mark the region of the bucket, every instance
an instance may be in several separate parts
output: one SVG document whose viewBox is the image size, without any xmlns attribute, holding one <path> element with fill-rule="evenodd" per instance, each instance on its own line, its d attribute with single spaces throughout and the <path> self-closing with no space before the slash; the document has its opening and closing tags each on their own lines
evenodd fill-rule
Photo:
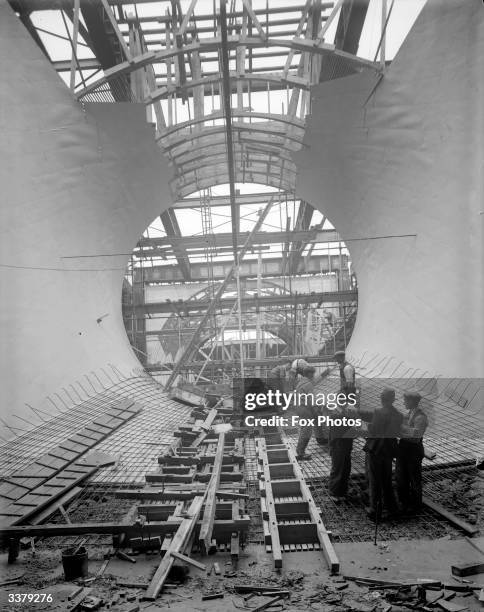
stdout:
<svg viewBox="0 0 484 612">
<path fill-rule="evenodd" d="M 76 548 L 68 548 L 62 551 L 62 562 L 66 581 L 73 580 L 80 577 L 88 577 L 88 554 L 85 547 L 80 547 L 76 553 Z"/>
</svg>

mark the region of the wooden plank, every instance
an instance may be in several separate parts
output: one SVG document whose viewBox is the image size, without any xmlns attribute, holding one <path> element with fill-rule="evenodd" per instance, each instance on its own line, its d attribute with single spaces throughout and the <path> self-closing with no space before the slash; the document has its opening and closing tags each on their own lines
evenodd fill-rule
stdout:
<svg viewBox="0 0 484 612">
<path fill-rule="evenodd" d="M 68 461 L 75 460 L 79 453 L 74 449 L 69 448 L 69 449 L 59 446 L 51 450 L 49 450 L 49 454 L 53 456 L 61 459 L 65 459 Z"/>
<path fill-rule="evenodd" d="M 240 544 L 239 541 L 239 535 L 237 532 L 233 532 L 231 535 L 230 551 L 232 563 L 235 564 L 237 561 L 239 557 Z"/>
<path fill-rule="evenodd" d="M 87 523 L 57 524 L 29 525 L 5 525 L 0 528 L 0 538 L 18 538 L 38 536 L 43 537 L 63 537 L 75 535 L 94 534 L 114 535 L 124 533 L 130 538 L 135 538 L 145 534 L 153 536 L 160 535 L 164 536 L 177 530 L 185 519 L 180 518 L 172 521 L 152 522 L 144 526 L 136 524 L 122 524 L 118 522 Z M 214 520 L 214 537 L 225 539 L 229 543 L 231 535 L 234 531 L 246 531 L 250 523 L 250 517 L 244 516 L 236 521 L 230 520 Z M 200 519 L 196 526 L 201 527 Z"/>
<path fill-rule="evenodd" d="M 0 484 L 0 496 L 5 498 L 9 500 L 17 500 L 29 490 L 26 486 L 19 485 L 6 481 L 5 481 Z"/>
<path fill-rule="evenodd" d="M 464 531 L 472 536 L 480 530 L 477 527 L 472 525 L 461 519 L 451 512 L 439 504 L 433 501 L 426 497 L 423 497 L 423 504 L 429 508 L 436 512 L 445 518 L 450 522 Z"/>
<path fill-rule="evenodd" d="M 263 474 L 265 489 L 265 499 L 268 518 L 267 522 L 270 532 L 272 552 L 275 568 L 282 568 L 282 553 L 280 541 L 273 493 L 265 440 L 260 438 L 258 446 L 259 456 L 262 460 Z"/>
<path fill-rule="evenodd" d="M 10 500 L 14 499 L 14 503 L 2 508 L 1 516 L 8 516 L 16 518 L 14 522 L 19 522 L 19 516 L 26 518 L 30 517 L 36 512 L 42 510 L 51 502 L 56 500 L 63 492 L 69 490 L 100 467 L 114 464 L 114 459 L 103 453 L 93 453 L 83 456 L 87 450 L 135 415 L 141 409 L 134 406 L 134 409 L 126 412 L 126 418 L 111 417 L 111 428 L 107 431 L 89 431 L 90 423 L 79 432 L 43 455 L 36 461 L 9 477 L 9 481 L 14 487 L 18 479 L 18 485 L 26 489 L 15 500 L 13 492 L 4 485 L 0 491 L 0 498 L 5 492 Z M 130 400 L 119 403 L 124 412 L 125 407 L 134 403 Z M 37 499 L 37 509 L 34 504 Z M 20 516 L 19 511 L 25 513 Z"/>
<path fill-rule="evenodd" d="M 332 573 L 338 573 L 340 565 L 338 557 L 331 541 L 327 530 L 324 525 L 311 493 L 298 463 L 296 459 L 294 451 L 288 445 L 288 454 L 293 465 L 295 477 L 300 480 L 300 488 L 303 499 L 308 503 L 308 508 L 311 519 L 316 525 L 318 539 L 329 568 Z"/>
<path fill-rule="evenodd" d="M 288 496 L 297 497 L 301 497 L 301 492 L 300 481 L 296 479 L 286 479 L 288 480 L 283 480 L 272 483 L 273 494 L 275 498 L 282 497 L 290 497 Z"/>
<path fill-rule="evenodd" d="M 269 464 L 269 471 L 271 479 L 286 479 L 294 477 L 294 472 L 293 465 L 289 462 L 290 463 Z"/>
<path fill-rule="evenodd" d="M 478 574 L 480 573 L 484 573 L 484 559 L 479 562 L 476 561 L 464 564 L 454 565 L 451 566 L 451 570 L 453 575 L 461 577 Z"/>
<path fill-rule="evenodd" d="M 220 482 L 220 476 L 221 472 L 225 441 L 225 434 L 221 433 L 218 440 L 217 449 L 211 475 L 210 481 L 207 488 L 205 507 L 203 515 L 203 519 L 199 537 L 199 544 L 203 555 L 207 554 L 212 539 L 213 525 L 215 517 L 216 501 L 216 495 Z"/>
<path fill-rule="evenodd" d="M 119 498 L 137 499 L 144 500 L 151 500 L 190 499 L 205 492 L 206 488 L 196 483 L 191 484 L 188 490 L 186 485 L 182 487 L 176 486 L 176 483 L 170 483 L 168 487 L 162 488 L 150 487 L 146 487 L 142 489 L 120 489 L 115 491 L 115 496 Z M 217 497 L 224 499 L 248 499 L 248 495 L 237 491 L 246 489 L 239 483 L 234 483 L 232 487 L 229 483 L 220 486 L 217 492 Z"/>
<path fill-rule="evenodd" d="M 51 455 L 47 453 L 43 455 L 43 456 L 36 460 L 36 463 L 43 466 L 51 469 L 58 470 L 62 469 L 68 465 L 70 461 L 63 458 L 59 458 Z"/>
<path fill-rule="evenodd" d="M 92 441 L 93 444 L 98 442 L 104 438 L 106 434 L 98 431 L 97 433 L 93 431 L 89 430 L 85 427 L 81 430 L 75 434 L 83 439 L 85 438 L 87 442 Z"/>
<path fill-rule="evenodd" d="M 27 519 L 39 512 L 61 497 L 63 493 L 65 493 L 77 485 L 83 480 L 96 471 L 97 467 L 88 467 L 85 471 L 79 473 L 72 478 L 67 478 L 63 480 L 64 484 L 64 488 L 53 488 L 51 496 L 38 496 L 37 501 L 39 502 L 33 507 L 22 501 L 28 497 L 26 495 L 15 503 L 24 506 L 22 517 L 14 519 L 14 524 Z M 35 488 L 29 495 L 29 500 L 34 501 Z M 46 486 L 50 483 L 48 481 L 42 486 Z M 58 475 L 52 480 L 57 480 Z"/>
<path fill-rule="evenodd" d="M 183 554 L 175 551 L 171 551 L 171 555 L 177 559 L 195 567 L 198 569 L 205 571 L 207 569 L 206 565 L 195 560 L 190 557 Z"/>
<path fill-rule="evenodd" d="M 198 496 L 193 499 L 188 511 L 190 518 L 184 518 L 178 528 L 159 566 L 154 575 L 146 592 L 141 599 L 154 601 L 160 592 L 172 566 L 175 558 L 172 553 L 183 551 L 194 529 L 202 508 L 204 496 Z"/>
<path fill-rule="evenodd" d="M 484 555 L 484 546 L 479 544 L 482 542 L 482 538 L 479 538 L 477 542 L 472 539 L 468 537 L 465 537 L 466 542 L 467 542 L 476 550 L 483 555 Z"/>
<path fill-rule="evenodd" d="M 316 524 L 312 522 L 307 523 L 291 524 L 278 524 L 279 537 L 281 544 L 288 544 L 290 545 L 306 543 L 306 544 L 318 542 L 318 533 Z"/>
<path fill-rule="evenodd" d="M 203 423 L 199 425 L 195 425 L 192 429 L 193 429 L 193 431 L 198 433 L 202 430 L 206 432 L 208 432 L 209 431 L 211 427 L 213 422 L 217 416 L 217 410 L 216 408 L 212 408 L 209 412 Z"/>
</svg>

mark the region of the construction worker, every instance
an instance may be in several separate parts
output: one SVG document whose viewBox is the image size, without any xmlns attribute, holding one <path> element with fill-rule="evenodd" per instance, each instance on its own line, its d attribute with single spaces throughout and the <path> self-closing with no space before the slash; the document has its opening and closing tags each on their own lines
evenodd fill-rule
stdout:
<svg viewBox="0 0 484 612">
<path fill-rule="evenodd" d="M 296 359 L 292 364 L 291 369 L 297 377 L 295 389 L 296 397 L 296 413 L 299 417 L 304 418 L 317 419 L 318 413 L 318 408 L 312 403 L 310 398 L 314 396 L 314 382 L 315 368 L 303 359 Z M 306 449 L 313 432 L 313 427 L 309 426 L 299 426 L 299 432 L 298 441 L 296 449 L 296 458 L 299 460 L 307 460 L 311 458 L 311 455 L 306 453 Z M 302 399 L 298 399 L 299 394 L 306 394 Z"/>
<path fill-rule="evenodd" d="M 334 355 L 335 360 L 339 366 L 340 378 L 340 392 L 349 393 L 354 393 L 356 390 L 355 373 L 355 369 L 353 365 L 347 362 L 346 358 L 345 351 L 337 351 Z"/>
<path fill-rule="evenodd" d="M 289 372 L 291 368 L 291 361 L 287 361 L 277 366 L 270 370 L 269 377 L 272 386 L 278 389 L 282 392 L 286 392 L 286 385 L 288 378 Z"/>
<path fill-rule="evenodd" d="M 396 481 L 399 500 L 405 512 L 414 512 L 420 509 L 422 502 L 422 462 L 424 455 L 423 437 L 428 425 L 427 417 L 420 407 L 421 395 L 417 392 L 408 391 L 404 393 L 404 401 L 405 407 L 408 411 L 408 415 L 403 420 L 396 464 Z"/>
<path fill-rule="evenodd" d="M 371 521 L 381 517 L 383 503 L 389 516 L 398 514 L 398 508 L 392 485 L 392 468 L 393 458 L 397 456 L 398 448 L 397 438 L 400 434 L 403 417 L 393 404 L 395 400 L 395 391 L 390 388 L 385 388 L 380 395 L 382 407 L 374 411 L 371 423 L 368 426 L 368 438 L 364 447 L 367 457 L 366 463 L 369 486 L 370 505 L 365 510 Z"/>
<path fill-rule="evenodd" d="M 276 366 L 270 370 L 267 380 L 268 387 L 274 391 L 279 391 L 284 394 L 288 389 L 289 385 L 289 374 L 291 367 L 291 361 L 286 361 L 281 364 Z M 282 397 L 278 403 L 277 408 L 280 409 L 284 404 Z"/>
<path fill-rule="evenodd" d="M 330 498 L 336 503 L 342 502 L 348 491 L 348 487 L 351 470 L 351 456 L 353 445 L 353 439 L 356 433 L 351 427 L 345 426 L 336 427 L 332 426 L 329 432 L 329 448 L 331 460 L 331 467 L 329 481 L 329 490 Z M 334 354 L 334 359 L 339 364 L 340 378 L 340 393 L 348 394 L 356 392 L 355 375 L 355 370 L 353 366 L 346 361 L 345 351 L 339 351 Z M 340 406 L 335 411 L 335 417 L 347 415 L 348 409 L 344 406 Z"/>
</svg>

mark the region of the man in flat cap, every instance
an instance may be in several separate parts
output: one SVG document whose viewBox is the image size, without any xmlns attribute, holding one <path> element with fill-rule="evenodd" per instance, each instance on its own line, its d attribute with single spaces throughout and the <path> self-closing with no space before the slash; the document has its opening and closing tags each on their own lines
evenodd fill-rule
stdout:
<svg viewBox="0 0 484 612">
<path fill-rule="evenodd" d="M 390 518 L 399 512 L 392 485 L 392 470 L 393 458 L 397 457 L 398 447 L 397 438 L 400 434 L 403 418 L 400 412 L 394 407 L 395 391 L 391 388 L 385 388 L 380 395 L 381 407 L 375 410 L 372 420 L 368 427 L 368 437 L 364 449 L 367 454 L 366 466 L 369 485 L 369 497 L 370 503 L 366 510 L 368 516 L 372 521 L 381 517 L 383 504 Z"/>
<path fill-rule="evenodd" d="M 337 503 L 343 500 L 348 491 L 349 480 L 351 473 L 351 457 L 353 445 L 354 432 L 350 426 L 331 426 L 329 432 L 329 448 L 331 460 L 331 465 L 329 481 L 329 493 L 332 500 Z M 346 361 L 346 356 L 344 351 L 337 351 L 334 355 L 334 359 L 339 364 L 340 378 L 340 393 L 348 394 L 356 392 L 355 375 L 355 369 L 350 363 Z M 345 409 L 339 408 L 338 410 L 342 417 L 345 413 Z"/>
<path fill-rule="evenodd" d="M 344 393 L 354 393 L 356 389 L 355 382 L 355 369 L 353 365 L 347 362 L 346 358 L 345 351 L 337 351 L 334 355 L 334 360 L 338 363 L 339 367 L 340 377 L 340 391 Z"/>
<path fill-rule="evenodd" d="M 421 396 L 418 392 L 408 391 L 404 393 L 404 403 L 408 413 L 402 424 L 396 466 L 396 481 L 399 500 L 405 512 L 414 512 L 419 510 L 422 504 L 422 461 L 424 457 L 423 437 L 428 425 L 427 417 L 420 407 Z"/>
</svg>

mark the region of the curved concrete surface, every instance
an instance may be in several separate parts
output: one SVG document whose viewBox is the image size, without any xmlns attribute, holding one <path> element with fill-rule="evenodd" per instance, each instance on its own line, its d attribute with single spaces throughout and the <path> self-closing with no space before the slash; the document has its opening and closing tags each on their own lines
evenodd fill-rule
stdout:
<svg viewBox="0 0 484 612">
<path fill-rule="evenodd" d="M 68 90 L 5 1 L 0 0 L 0 110 L 1 260 L 0 274 L 2 299 L 0 368 L 2 379 L 2 420 L 15 427 L 27 426 L 13 415 L 31 421 L 35 416 L 25 403 L 55 414 L 55 408 L 45 397 L 49 395 L 63 407 L 54 394 L 93 371 L 102 376 L 101 369 L 111 364 L 126 374 L 140 366 L 129 344 L 123 324 L 121 309 L 122 281 L 129 254 L 147 225 L 172 202 L 168 186 L 172 174 L 155 144 L 153 128 L 146 123 L 143 106 L 127 104 L 88 104 L 83 107 L 73 100 Z M 103 253 L 124 255 L 112 257 L 89 257 Z M 3 428 L 0 434 L 11 438 L 12 431 Z"/>
<path fill-rule="evenodd" d="M 358 318 L 348 351 L 356 359 L 368 362 L 373 356 L 392 357 L 391 369 L 403 363 L 423 374 L 470 378 L 484 377 L 483 278 L 483 192 L 484 8 L 481 1 L 453 2 L 429 0 L 397 56 L 380 83 L 371 73 L 348 77 L 315 86 L 305 142 L 310 147 L 295 155 L 298 168 L 297 194 L 311 203 L 320 202 L 324 193 L 324 209 L 350 248 L 359 283 Z M 412 235 L 398 238 L 375 237 Z"/>
</svg>

